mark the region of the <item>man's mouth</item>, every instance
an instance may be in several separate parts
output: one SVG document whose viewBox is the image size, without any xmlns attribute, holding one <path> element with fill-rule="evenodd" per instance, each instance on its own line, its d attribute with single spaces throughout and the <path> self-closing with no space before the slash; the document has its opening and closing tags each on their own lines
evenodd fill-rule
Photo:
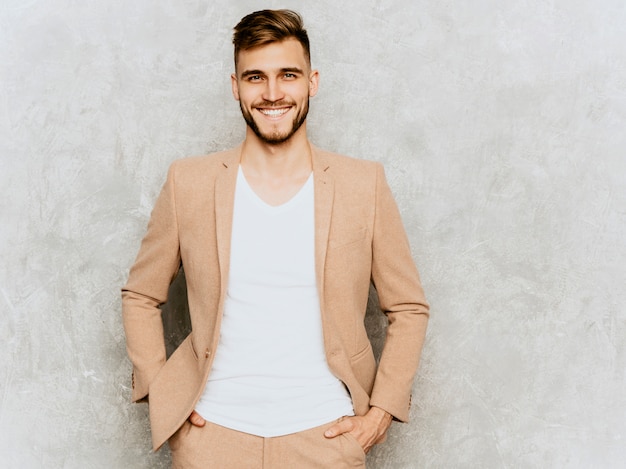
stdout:
<svg viewBox="0 0 626 469">
<path fill-rule="evenodd" d="M 278 118 L 287 113 L 290 109 L 290 107 L 282 107 L 280 108 L 257 108 L 257 110 L 265 116 L 272 118 Z"/>
</svg>

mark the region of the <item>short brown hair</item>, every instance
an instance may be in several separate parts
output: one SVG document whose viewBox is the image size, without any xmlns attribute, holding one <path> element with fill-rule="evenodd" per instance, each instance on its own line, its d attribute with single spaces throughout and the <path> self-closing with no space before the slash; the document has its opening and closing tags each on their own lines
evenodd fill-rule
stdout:
<svg viewBox="0 0 626 469">
<path fill-rule="evenodd" d="M 233 38 L 235 66 L 237 65 L 238 57 L 238 53 L 243 50 L 246 50 L 276 42 L 280 42 L 290 38 L 294 38 L 299 41 L 303 48 L 308 62 L 310 63 L 310 47 L 308 35 L 304 27 L 302 17 L 294 11 L 285 9 L 279 10 L 264 10 L 255 12 L 246 16 L 235 26 Z"/>
</svg>

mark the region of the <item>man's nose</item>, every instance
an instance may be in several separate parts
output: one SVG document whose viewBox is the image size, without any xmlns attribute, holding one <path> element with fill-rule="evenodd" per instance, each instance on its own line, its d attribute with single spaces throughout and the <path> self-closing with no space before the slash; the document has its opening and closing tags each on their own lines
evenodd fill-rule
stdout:
<svg viewBox="0 0 626 469">
<path fill-rule="evenodd" d="M 273 102 L 283 99 L 284 94 L 281 88 L 280 83 L 278 79 L 273 78 L 267 80 L 266 85 L 264 92 L 263 98 L 268 101 Z"/>
</svg>

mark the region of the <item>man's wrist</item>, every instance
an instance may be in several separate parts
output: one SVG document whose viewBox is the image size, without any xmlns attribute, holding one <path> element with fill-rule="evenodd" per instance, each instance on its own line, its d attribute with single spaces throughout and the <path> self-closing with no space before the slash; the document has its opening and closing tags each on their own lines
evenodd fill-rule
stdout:
<svg viewBox="0 0 626 469">
<path fill-rule="evenodd" d="M 391 423 L 393 417 L 390 413 L 379 407 L 373 406 L 372 406 L 368 412 L 369 415 L 374 418 L 382 422 L 385 422 L 389 424 Z"/>
</svg>

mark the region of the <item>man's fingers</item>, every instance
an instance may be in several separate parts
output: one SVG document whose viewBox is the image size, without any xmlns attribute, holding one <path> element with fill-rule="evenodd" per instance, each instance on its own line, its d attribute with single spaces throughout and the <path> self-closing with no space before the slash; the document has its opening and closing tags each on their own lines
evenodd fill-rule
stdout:
<svg viewBox="0 0 626 469">
<path fill-rule="evenodd" d="M 205 420 L 194 410 L 188 419 L 193 425 L 201 427 L 205 425 Z"/>
<path fill-rule="evenodd" d="M 353 429 L 353 424 L 349 418 L 345 418 L 331 427 L 325 431 L 324 436 L 328 438 L 332 438 L 344 433 L 349 432 Z"/>
</svg>

